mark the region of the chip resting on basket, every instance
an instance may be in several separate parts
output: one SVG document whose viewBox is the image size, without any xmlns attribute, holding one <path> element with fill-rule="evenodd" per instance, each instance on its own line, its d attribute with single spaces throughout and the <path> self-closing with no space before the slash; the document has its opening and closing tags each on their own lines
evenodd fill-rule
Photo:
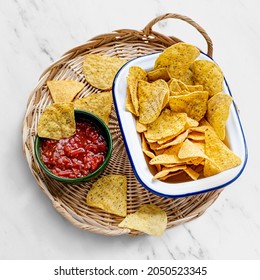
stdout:
<svg viewBox="0 0 260 280">
<path fill-rule="evenodd" d="M 209 122 L 216 132 L 218 136 L 221 140 L 225 140 L 225 130 L 226 124 L 229 114 L 230 108 L 232 101 L 232 97 L 227 94 L 223 93 L 218 93 L 216 94 L 208 100 L 208 107 L 207 111 L 206 116 L 207 121 Z"/>
<path fill-rule="evenodd" d="M 122 228 L 127 228 L 140 231 L 150 235 L 157 236 L 161 236 L 164 232 L 167 226 L 167 214 L 159 207 L 153 204 L 143 204 L 135 213 L 127 215 L 126 217 L 118 226 Z"/>
<path fill-rule="evenodd" d="M 81 98 L 74 101 L 74 105 L 75 109 L 82 110 L 89 112 L 96 115 L 101 119 L 107 124 L 109 123 L 110 115 L 112 107 L 112 95 L 111 91 L 104 91 L 106 92 L 101 92 L 92 94 L 86 97 Z"/>
<path fill-rule="evenodd" d="M 104 56 L 96 54 L 87 54 L 84 61 L 83 66 L 83 72 L 85 76 L 87 82 L 92 85 L 92 86 L 102 90 L 109 90 L 112 88 L 112 84 L 114 79 L 117 72 L 126 62 L 126 61 L 127 60 L 116 57 Z"/>
<path fill-rule="evenodd" d="M 210 97 L 217 93 L 222 92 L 223 88 L 223 84 L 224 78 L 223 74 L 220 68 L 214 62 L 206 60 L 196 60 L 191 66 L 193 74 L 193 79 L 195 83 L 203 86 L 204 90 L 208 91 Z"/>
<path fill-rule="evenodd" d="M 38 124 L 38 133 L 39 137 L 48 138 L 58 140 L 63 138 L 67 138 L 71 136 L 75 133 L 76 127 L 75 119 L 74 114 L 74 106 L 72 102 L 67 103 L 55 103 L 47 107 L 43 112 L 40 117 Z"/>
<path fill-rule="evenodd" d="M 47 85 L 50 91 L 52 98 L 54 102 L 71 102 L 78 93 L 84 88 L 84 84 L 83 83 L 72 80 L 49 80 L 48 82 L 47 80 Z"/>
<path fill-rule="evenodd" d="M 92 187 L 87 194 L 86 203 L 89 206 L 96 207 L 101 209 L 108 213 L 114 214 L 120 216 L 125 217 L 127 213 L 127 180 L 126 176 L 110 174 L 102 177 L 93 183 Z"/>
</svg>

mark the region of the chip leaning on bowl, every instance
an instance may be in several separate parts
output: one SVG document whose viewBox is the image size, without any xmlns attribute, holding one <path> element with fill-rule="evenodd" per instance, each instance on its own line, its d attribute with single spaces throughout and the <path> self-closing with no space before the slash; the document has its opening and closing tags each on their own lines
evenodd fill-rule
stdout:
<svg viewBox="0 0 260 280">
<path fill-rule="evenodd" d="M 135 116 L 137 125 L 136 129 L 142 136 L 142 149 L 147 158 L 149 166 L 155 166 L 157 171 L 154 175 L 153 179 L 165 180 L 174 178 L 181 173 L 193 180 L 204 177 L 208 177 L 237 166 L 241 164 L 241 159 L 228 148 L 225 129 L 232 100 L 231 96 L 223 92 L 223 85 L 224 77 L 220 68 L 213 61 L 197 59 L 200 52 L 195 46 L 184 43 L 178 43 L 166 49 L 159 55 L 154 64 L 154 69 L 147 71 L 138 66 L 130 66 L 127 81 L 127 90 L 126 109 Z"/>
</svg>

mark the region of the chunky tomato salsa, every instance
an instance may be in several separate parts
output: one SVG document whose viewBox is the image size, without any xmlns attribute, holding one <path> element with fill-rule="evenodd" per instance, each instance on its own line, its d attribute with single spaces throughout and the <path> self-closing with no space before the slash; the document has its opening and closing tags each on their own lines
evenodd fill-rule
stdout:
<svg viewBox="0 0 260 280">
<path fill-rule="evenodd" d="M 93 172 L 100 167 L 100 165 L 104 162 L 108 148 L 107 144 L 99 128 L 91 122 L 76 122 L 76 133 L 72 137 L 58 140 L 43 139 L 41 150 L 41 159 L 50 170 L 54 174 L 61 177 L 72 178 L 79 178 L 87 175 Z"/>
</svg>

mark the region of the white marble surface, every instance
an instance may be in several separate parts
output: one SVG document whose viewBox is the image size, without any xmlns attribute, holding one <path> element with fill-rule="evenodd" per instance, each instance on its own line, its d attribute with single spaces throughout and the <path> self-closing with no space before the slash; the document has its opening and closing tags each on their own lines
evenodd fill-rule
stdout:
<svg viewBox="0 0 260 280">
<path fill-rule="evenodd" d="M 0 259 L 260 259 L 260 144 L 259 140 L 260 100 L 259 96 L 260 34 L 259 0 L 196 0 L 177 0 L 173 1 L 159 0 L 110 0 L 106 1 L 96 0 L 2 0 L 0 8 L 0 32 L 1 36 L 0 51 L 1 102 L 0 114 L 1 126 L 0 149 L 1 158 L 0 165 L 1 174 L 0 195 Z M 28 98 L 43 70 L 68 50 L 84 42 L 94 36 L 121 28 L 141 29 L 154 17 L 168 12 L 184 14 L 192 18 L 206 29 L 214 43 L 214 57 L 224 71 L 239 109 L 249 149 L 249 159 L 246 169 L 240 178 L 226 189 L 204 215 L 193 221 L 169 230 L 160 238 L 146 236 L 134 237 L 125 236 L 117 237 L 107 237 L 80 230 L 74 227 L 55 211 L 48 199 L 38 186 L 30 172 L 22 151 L 21 128 Z M 172 34 L 188 42 L 196 44 L 205 50 L 205 43 L 194 29 L 173 20 L 168 20 L 156 25 L 155 29 L 168 35 Z"/>
</svg>

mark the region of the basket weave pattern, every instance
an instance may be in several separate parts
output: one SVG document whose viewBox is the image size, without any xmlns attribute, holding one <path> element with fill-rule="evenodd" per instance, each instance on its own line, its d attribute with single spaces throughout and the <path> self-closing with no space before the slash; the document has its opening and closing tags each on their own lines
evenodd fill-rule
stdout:
<svg viewBox="0 0 260 280">
<path fill-rule="evenodd" d="M 196 28 L 206 40 L 208 48 L 207 52 L 210 57 L 213 51 L 211 40 L 203 28 L 187 17 L 176 14 L 165 14 L 154 19 L 141 31 L 126 29 L 117 30 L 111 33 L 96 36 L 84 44 L 73 49 L 64 54 L 61 58 L 44 71 L 36 87 L 29 98 L 23 124 L 23 150 L 29 166 L 38 184 L 52 202 L 56 210 L 75 226 L 82 229 L 101 234 L 114 236 L 123 234 L 138 235 L 142 233 L 131 230 L 118 228 L 118 224 L 123 219 L 95 208 L 88 207 L 85 202 L 87 193 L 94 181 L 77 184 L 65 184 L 48 177 L 37 164 L 34 152 L 34 143 L 39 118 L 44 109 L 53 102 L 46 84 L 46 80 L 71 79 L 85 83 L 85 87 L 76 98 L 84 97 L 99 91 L 87 83 L 82 72 L 82 64 L 87 53 L 97 53 L 102 55 L 115 56 L 129 60 L 139 56 L 164 50 L 166 47 L 181 41 L 177 38 L 161 34 L 152 30 L 153 25 L 164 19 L 173 18 L 185 21 Z M 168 228 L 187 222 L 200 216 L 219 196 L 221 190 L 214 191 L 194 196 L 173 199 L 156 196 L 142 187 L 135 177 L 127 155 L 114 108 L 113 107 L 109 124 L 113 140 L 113 152 L 110 162 L 101 176 L 112 174 L 122 174 L 127 176 L 127 213 L 133 213 L 143 204 L 154 203 L 166 211 L 168 218 Z"/>
</svg>

